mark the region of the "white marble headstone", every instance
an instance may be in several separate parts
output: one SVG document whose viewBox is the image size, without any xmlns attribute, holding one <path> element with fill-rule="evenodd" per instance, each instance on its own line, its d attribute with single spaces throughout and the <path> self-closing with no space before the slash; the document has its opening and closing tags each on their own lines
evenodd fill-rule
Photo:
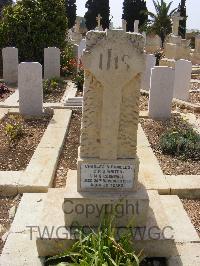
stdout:
<svg viewBox="0 0 200 266">
<path fill-rule="evenodd" d="M 3 78 L 6 83 L 11 84 L 17 83 L 18 79 L 18 49 L 14 47 L 7 47 L 2 49 L 3 65 Z"/>
</svg>

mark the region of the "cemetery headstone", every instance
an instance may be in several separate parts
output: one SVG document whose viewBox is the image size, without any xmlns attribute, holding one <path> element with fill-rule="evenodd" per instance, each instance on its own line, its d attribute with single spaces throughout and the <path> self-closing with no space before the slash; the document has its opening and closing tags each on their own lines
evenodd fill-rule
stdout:
<svg viewBox="0 0 200 266">
<path fill-rule="evenodd" d="M 39 116 L 42 114 L 43 110 L 43 96 L 42 75 L 42 65 L 36 62 L 28 62 L 26 63 L 21 63 L 18 68 L 18 72 L 19 74 L 18 78 L 19 100 L 19 108 L 20 114 L 28 116 Z"/>
<path fill-rule="evenodd" d="M 6 83 L 11 84 L 17 83 L 18 79 L 18 63 L 19 65 L 18 58 L 18 49 L 14 47 L 7 47 L 2 49 L 3 65 L 3 78 Z"/>
<path fill-rule="evenodd" d="M 195 39 L 195 49 L 192 55 L 192 58 L 191 59 L 193 64 L 196 65 L 200 65 L 200 34 L 196 36 Z"/>
<path fill-rule="evenodd" d="M 127 29 L 127 24 L 126 20 L 122 19 L 122 28 L 126 33 Z"/>
<path fill-rule="evenodd" d="M 151 71 L 154 66 L 155 68 L 156 62 L 156 57 L 152 54 L 146 54 L 146 63 L 145 70 L 142 76 L 142 83 L 141 88 L 144 90 L 149 91 L 150 87 Z"/>
<path fill-rule="evenodd" d="M 172 34 L 176 36 L 178 36 L 179 29 L 179 25 L 180 21 L 184 19 L 185 18 L 181 17 L 179 12 L 176 12 L 172 17 Z"/>
<path fill-rule="evenodd" d="M 99 13 L 96 19 L 98 25 L 97 26 L 96 30 L 101 31 L 103 31 L 103 29 L 101 25 L 101 22 L 102 18 L 100 14 Z"/>
<path fill-rule="evenodd" d="M 173 98 L 174 80 L 174 71 L 172 68 L 164 66 L 157 66 L 152 69 L 151 80 L 151 85 L 149 97 L 149 117 L 153 119 L 160 119 L 162 120 L 169 119 L 171 115 L 172 102 Z"/>
<path fill-rule="evenodd" d="M 200 34 L 196 36 L 195 39 L 195 49 L 196 53 L 200 53 Z"/>
<path fill-rule="evenodd" d="M 160 50 L 161 46 L 161 38 L 157 35 L 151 34 L 147 34 L 146 38 L 146 42 L 145 49 L 148 54 L 154 53 Z"/>
<path fill-rule="evenodd" d="M 134 23 L 134 32 L 137 33 L 139 32 L 139 20 L 135 20 Z"/>
<path fill-rule="evenodd" d="M 172 34 L 171 34 L 166 38 L 165 47 L 164 51 L 165 57 L 160 60 L 160 66 L 168 66 L 174 68 L 175 68 L 175 64 L 176 60 L 183 59 L 190 60 L 191 56 L 190 55 L 190 41 L 181 38 L 181 36 L 178 36 L 179 22 L 184 19 L 181 17 L 179 12 L 176 12 L 172 17 Z"/>
<path fill-rule="evenodd" d="M 87 35 L 86 49 L 84 53 L 83 61 L 85 70 L 85 83 L 81 140 L 80 153 L 80 157 L 78 163 L 78 175 L 79 191 L 93 189 L 125 189 L 134 190 L 137 182 L 138 165 L 138 161 L 136 152 L 138 119 L 139 112 L 138 105 L 141 82 L 141 75 L 144 69 L 144 57 L 143 50 L 144 40 L 142 35 L 125 33 L 122 31 L 108 31 L 106 33 L 90 32 Z M 101 173 L 105 171 L 105 175 L 121 169 L 116 178 L 103 178 L 103 175 L 94 173 L 98 168 Z"/>
<path fill-rule="evenodd" d="M 60 77 L 60 49 L 59 49 L 55 47 L 49 47 L 44 49 L 44 77 L 45 79 L 49 79 L 55 77 Z"/>
<path fill-rule="evenodd" d="M 139 101 L 141 81 L 141 75 L 144 69 L 144 39 L 142 35 L 133 33 L 126 33 L 121 30 L 108 30 L 104 32 L 96 31 L 89 31 L 86 36 L 86 48 L 84 52 L 83 59 L 85 74 L 85 81 L 83 103 L 83 114 L 81 126 L 81 134 L 77 175 L 77 190 L 66 194 L 63 208 L 65 215 L 65 225 L 70 226 L 74 220 L 83 225 L 96 226 L 99 224 L 98 209 L 102 209 L 106 206 L 111 208 L 120 203 L 121 206 L 127 210 L 123 217 L 119 217 L 116 222 L 117 226 L 125 226 L 130 219 L 134 217 L 134 225 L 138 225 L 142 226 L 146 224 L 149 202 L 148 192 L 143 186 L 138 186 L 138 175 L 139 161 L 137 155 L 137 133 L 139 113 Z M 73 202 L 76 206 L 97 206 L 93 211 L 93 215 L 89 218 L 83 213 L 77 216 L 76 214 L 67 214 L 69 207 L 69 200 Z M 139 206 L 138 213 L 132 213 L 132 207 L 138 202 Z M 74 176 L 67 176 L 70 183 L 74 181 Z"/>
<path fill-rule="evenodd" d="M 78 18 L 76 18 L 75 28 L 75 32 L 78 33 L 80 33 L 80 19 Z"/>
<path fill-rule="evenodd" d="M 175 69 L 175 73 L 174 92 L 174 98 L 176 98 L 184 101 L 188 101 L 189 99 L 190 82 L 191 78 L 192 68 L 192 64 L 191 62 L 186 60 L 181 59 L 177 61 L 176 60 Z"/>
<path fill-rule="evenodd" d="M 82 39 L 79 45 L 78 50 L 78 61 L 79 63 L 83 55 L 83 52 L 86 47 L 86 40 L 84 39 Z"/>
</svg>

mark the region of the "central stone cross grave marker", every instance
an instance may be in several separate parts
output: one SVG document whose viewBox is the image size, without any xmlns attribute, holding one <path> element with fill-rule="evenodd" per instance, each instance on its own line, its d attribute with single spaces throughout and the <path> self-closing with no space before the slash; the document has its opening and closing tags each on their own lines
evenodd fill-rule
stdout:
<svg viewBox="0 0 200 266">
<path fill-rule="evenodd" d="M 89 33 L 87 37 L 87 45 L 83 60 L 85 69 L 85 82 L 82 127 L 81 137 L 80 156 L 78 162 L 79 191 L 99 189 L 124 189 L 135 190 L 136 186 L 139 164 L 136 152 L 137 148 L 137 134 L 139 111 L 139 101 L 141 74 L 144 68 L 143 43 L 143 38 L 141 35 L 127 34 L 121 31 L 108 31 L 103 33 L 93 32 Z"/>
<path fill-rule="evenodd" d="M 83 114 L 81 132 L 81 137 L 78 162 L 78 180 L 76 196 L 70 196 L 75 206 L 92 204 L 95 215 L 90 219 L 82 214 L 77 217 L 81 224 L 93 226 L 99 224 L 98 210 L 102 210 L 102 206 L 117 204 L 123 200 L 122 204 L 127 210 L 125 217 L 121 217 L 120 225 L 125 225 L 133 215 L 133 204 L 136 208 L 138 202 L 140 209 L 136 216 L 135 222 L 140 224 L 141 226 L 145 224 L 149 205 L 149 199 L 145 188 L 138 185 L 138 179 L 139 161 L 137 155 L 137 134 L 139 114 L 139 101 L 141 81 L 141 75 L 145 66 L 145 59 L 143 51 L 144 47 L 144 39 L 142 35 L 134 33 L 126 33 L 122 30 L 107 30 L 106 32 L 90 31 L 86 37 L 86 47 L 83 57 L 83 61 L 85 72 L 85 79 L 83 103 Z M 66 205 L 64 205 L 66 225 L 69 225 L 76 216 L 68 215 L 69 194 L 66 192 Z M 68 183 L 70 187 L 72 179 L 68 176 Z"/>
</svg>

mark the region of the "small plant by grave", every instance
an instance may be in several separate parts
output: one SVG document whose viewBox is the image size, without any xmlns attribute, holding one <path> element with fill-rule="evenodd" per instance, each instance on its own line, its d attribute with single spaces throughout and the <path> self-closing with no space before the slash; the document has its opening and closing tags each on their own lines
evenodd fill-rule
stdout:
<svg viewBox="0 0 200 266">
<path fill-rule="evenodd" d="M 44 80 L 43 83 L 43 91 L 44 95 L 47 94 L 53 93 L 54 91 L 63 90 L 63 87 L 64 83 L 62 79 L 54 77 L 54 78 Z"/>
<path fill-rule="evenodd" d="M 176 128 L 167 130 L 161 137 L 160 142 L 160 146 L 163 153 L 175 156 L 179 156 L 183 158 L 185 160 L 189 159 L 196 160 L 200 160 L 200 136 L 194 129 L 189 127 L 189 128 L 182 129 Z"/>
<path fill-rule="evenodd" d="M 74 74 L 73 81 L 76 86 L 78 90 L 78 91 L 82 92 L 83 91 L 84 77 L 84 70 L 82 69 L 80 69 L 78 73 L 75 75 Z"/>
<path fill-rule="evenodd" d="M 73 46 L 72 45 L 67 43 L 65 47 L 61 52 L 61 73 L 63 77 L 68 77 L 72 76 L 76 73 L 77 69 L 77 63 L 75 57 L 74 59 L 74 55 Z"/>
<path fill-rule="evenodd" d="M 16 143 L 23 135 L 24 134 L 23 129 L 22 122 L 21 124 L 21 119 L 19 117 L 15 117 L 13 114 L 11 117 L 10 115 L 10 119 L 9 123 L 6 124 L 5 128 L 5 132 L 10 145 L 16 144 Z"/>
<path fill-rule="evenodd" d="M 104 265 L 115 266 L 139 266 L 142 259 L 142 254 L 136 255 L 133 248 L 131 228 L 127 227 L 128 231 L 127 229 L 120 237 L 117 241 L 117 230 L 114 226 L 114 219 L 112 215 L 107 215 L 107 217 L 105 216 L 101 224 L 96 232 L 93 231 L 88 235 L 84 233 L 81 229 L 77 231 L 79 239 L 71 248 L 71 249 L 60 255 L 48 258 L 45 262 L 45 265 L 62 265 L 59 263 L 65 262 L 65 265 L 69 265 L 92 266 L 100 266 Z"/>
<path fill-rule="evenodd" d="M 0 97 L 3 97 L 3 94 L 6 93 L 10 92 L 9 88 L 5 85 L 5 83 L 0 82 Z"/>
</svg>

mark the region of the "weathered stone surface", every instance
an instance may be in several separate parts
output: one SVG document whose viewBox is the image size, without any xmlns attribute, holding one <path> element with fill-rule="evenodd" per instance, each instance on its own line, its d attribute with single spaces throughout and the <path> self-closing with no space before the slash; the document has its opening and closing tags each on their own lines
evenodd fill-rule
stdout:
<svg viewBox="0 0 200 266">
<path fill-rule="evenodd" d="M 146 38 L 146 42 L 145 49 L 148 54 L 150 54 L 160 50 L 161 46 L 161 42 L 162 44 L 160 37 L 157 35 L 151 34 L 147 34 Z"/>
<path fill-rule="evenodd" d="M 121 31 L 107 31 L 107 33 L 103 32 L 89 32 L 87 38 L 86 49 L 84 59 L 84 66 L 86 71 L 85 82 L 82 129 L 80 155 L 83 158 L 95 158 L 106 159 L 129 158 L 134 158 L 136 154 L 136 140 L 138 117 L 138 106 L 140 83 L 141 74 L 144 68 L 143 43 L 143 39 L 142 35 L 125 33 Z"/>
<path fill-rule="evenodd" d="M 18 79 L 18 49 L 14 47 L 7 47 L 2 49 L 3 65 L 3 78 L 5 82 L 9 84 L 16 83 L 17 83 Z"/>
<path fill-rule="evenodd" d="M 192 69 L 192 63 L 189 61 L 181 59 L 181 60 L 176 61 L 175 68 L 175 72 L 174 91 L 174 98 L 176 98 L 185 101 L 189 101 L 189 91 L 191 87 L 190 84 Z"/>
<path fill-rule="evenodd" d="M 55 47 L 49 47 L 44 49 L 44 77 L 45 79 L 49 79 L 55 77 L 59 78 L 60 76 L 60 49 Z"/>
<path fill-rule="evenodd" d="M 141 82 L 141 74 L 144 69 L 144 53 L 143 55 L 144 40 L 142 35 L 133 33 L 126 33 L 120 30 L 108 30 L 105 32 L 98 32 L 92 31 L 87 33 L 86 40 L 86 49 L 84 53 L 83 60 L 85 71 L 85 82 L 83 102 L 83 117 L 82 122 L 79 167 L 78 174 L 79 172 L 81 177 L 81 165 L 84 161 L 89 159 L 91 164 L 93 159 L 95 164 L 117 164 L 117 160 L 125 160 L 118 163 L 127 166 L 126 159 L 129 164 L 132 159 L 134 170 L 139 167 L 133 163 L 136 158 L 137 132 L 139 112 L 138 103 L 139 105 L 139 94 Z M 134 176 L 134 171 L 132 171 L 132 176 Z M 133 188 L 131 184 L 129 188 Z"/>
<path fill-rule="evenodd" d="M 21 63 L 18 68 L 19 74 L 18 86 L 19 92 L 19 108 L 20 112 L 22 115 L 33 116 L 39 116 L 42 114 L 43 110 L 43 95 L 42 74 L 42 66 L 38 63 Z"/>
<path fill-rule="evenodd" d="M 171 115 L 171 110 L 173 97 L 174 81 L 174 71 L 172 68 L 164 67 L 159 66 L 152 69 L 151 84 L 150 92 L 149 105 L 149 117 L 153 119 L 168 119 Z"/>
</svg>

